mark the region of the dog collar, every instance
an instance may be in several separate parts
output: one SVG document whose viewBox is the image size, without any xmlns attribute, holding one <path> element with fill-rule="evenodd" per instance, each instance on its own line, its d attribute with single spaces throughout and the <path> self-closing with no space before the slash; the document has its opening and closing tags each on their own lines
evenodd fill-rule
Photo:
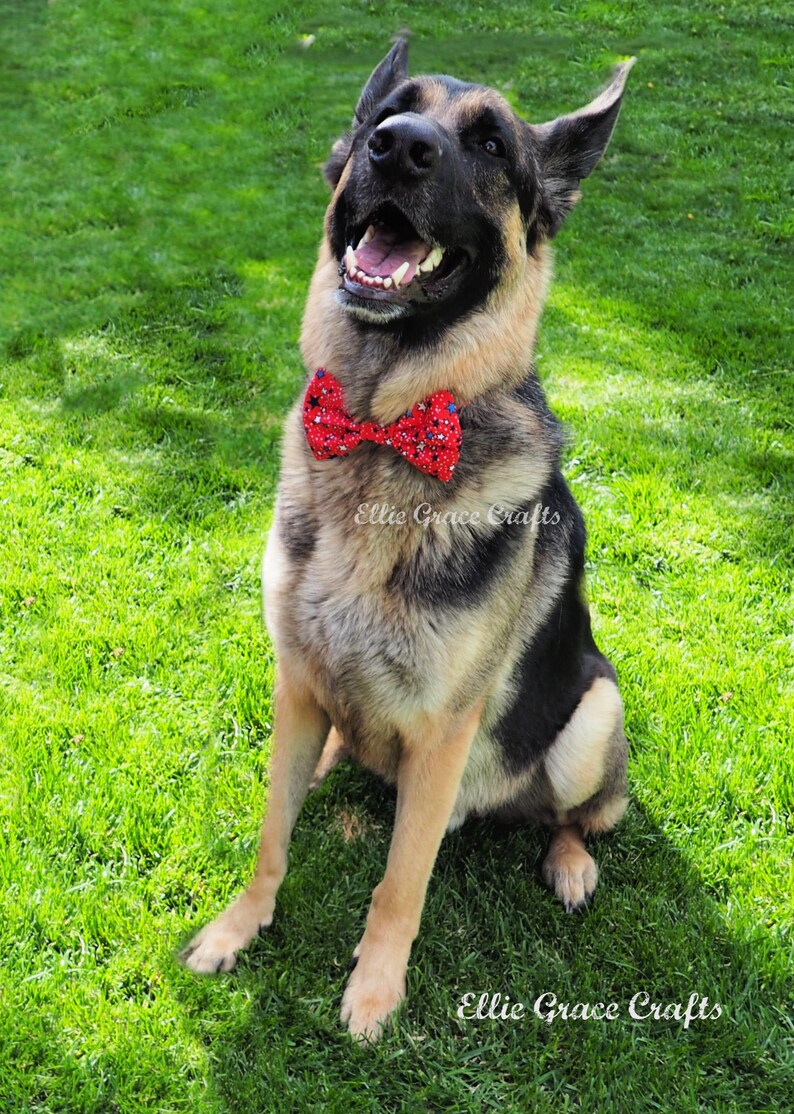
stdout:
<svg viewBox="0 0 794 1114">
<path fill-rule="evenodd" d="M 384 426 L 372 421 L 357 422 L 345 408 L 341 385 L 332 374 L 321 368 L 315 374 L 308 387 L 303 404 L 303 422 L 309 445 L 316 459 L 323 460 L 346 455 L 364 440 L 390 446 L 422 472 L 447 483 L 451 479 L 460 454 L 461 432 L 458 410 L 450 391 L 438 391 L 416 405 L 394 422 Z"/>
</svg>

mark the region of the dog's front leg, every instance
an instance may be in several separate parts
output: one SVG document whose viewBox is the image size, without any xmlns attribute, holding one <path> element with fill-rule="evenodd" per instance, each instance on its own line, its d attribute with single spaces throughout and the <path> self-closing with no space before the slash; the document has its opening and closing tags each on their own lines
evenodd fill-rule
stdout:
<svg viewBox="0 0 794 1114">
<path fill-rule="evenodd" d="M 391 1013 L 405 997 L 406 970 L 412 942 L 417 935 L 429 877 L 452 810 L 481 713 L 480 705 L 443 736 L 425 742 L 414 740 L 405 744 L 397 771 L 397 803 L 395 825 L 384 878 L 374 891 L 364 933 L 356 952 L 356 964 L 344 993 L 341 1016 L 353 1037 L 371 1041 L 378 1038 Z"/>
<path fill-rule="evenodd" d="M 231 970 L 235 965 L 237 951 L 246 947 L 257 933 L 272 922 L 277 890 L 286 872 L 289 840 L 328 732 L 329 720 L 309 690 L 295 680 L 285 668 L 278 666 L 275 693 L 275 728 L 267 812 L 263 825 L 257 869 L 251 884 L 224 912 L 201 931 L 183 953 L 183 959 L 195 972 L 210 973 Z"/>
</svg>

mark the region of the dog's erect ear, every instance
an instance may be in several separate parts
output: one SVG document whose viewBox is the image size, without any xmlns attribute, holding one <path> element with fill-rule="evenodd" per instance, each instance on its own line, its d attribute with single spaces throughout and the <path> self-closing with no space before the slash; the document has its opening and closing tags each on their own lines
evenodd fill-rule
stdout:
<svg viewBox="0 0 794 1114">
<path fill-rule="evenodd" d="M 637 59 L 633 58 L 617 66 L 611 82 L 597 98 L 576 113 L 560 117 L 546 124 L 533 126 L 532 130 L 540 163 L 542 203 L 540 217 L 548 236 L 553 236 L 580 196 L 578 188 L 579 182 L 590 174 L 607 147 L 620 110 L 624 88 L 629 72 Z"/>
<path fill-rule="evenodd" d="M 407 55 L 408 45 L 405 39 L 399 39 L 386 56 L 374 70 L 363 89 L 354 115 L 353 126 L 357 127 L 365 121 L 377 103 L 408 76 L 407 65 Z"/>
<path fill-rule="evenodd" d="M 386 56 L 373 71 L 362 92 L 356 109 L 352 124 L 355 131 L 368 117 L 378 102 L 407 77 L 407 42 L 400 38 Z M 354 132 L 347 132 L 333 146 L 331 155 L 324 168 L 324 174 L 330 186 L 335 189 L 339 181 L 345 165 L 350 155 Z"/>
</svg>

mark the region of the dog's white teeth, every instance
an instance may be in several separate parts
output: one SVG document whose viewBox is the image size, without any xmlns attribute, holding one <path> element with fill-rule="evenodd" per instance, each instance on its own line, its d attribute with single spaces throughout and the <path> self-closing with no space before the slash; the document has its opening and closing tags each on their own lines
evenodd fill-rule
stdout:
<svg viewBox="0 0 794 1114">
<path fill-rule="evenodd" d="M 369 243 L 375 235 L 376 230 L 372 224 L 366 230 L 360 240 L 356 248 L 356 250 L 363 247 Z"/>
<path fill-rule="evenodd" d="M 383 285 L 385 289 L 390 289 L 392 286 L 392 277 L 390 276 L 383 279 Z"/>
<path fill-rule="evenodd" d="M 444 248 L 437 246 L 431 250 L 423 261 L 419 265 L 419 271 L 423 273 L 427 273 L 433 270 L 438 266 L 442 259 L 444 254 Z"/>
<path fill-rule="evenodd" d="M 392 281 L 395 288 L 399 287 L 400 284 L 404 278 L 408 270 L 410 265 L 408 261 L 405 261 L 391 276 Z"/>
<path fill-rule="evenodd" d="M 345 262 L 348 274 L 352 275 L 353 272 L 358 269 L 358 263 L 353 248 L 348 245 L 345 254 Z"/>
<path fill-rule="evenodd" d="M 383 278 L 380 276 L 374 276 L 374 281 L 377 286 L 382 286 L 384 282 Z"/>
</svg>

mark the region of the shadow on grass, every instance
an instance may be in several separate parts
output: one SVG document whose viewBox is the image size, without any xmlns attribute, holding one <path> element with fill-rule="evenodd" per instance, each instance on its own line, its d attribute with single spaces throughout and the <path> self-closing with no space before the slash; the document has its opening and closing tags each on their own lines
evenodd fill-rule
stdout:
<svg viewBox="0 0 794 1114">
<path fill-rule="evenodd" d="M 583 916 L 567 916 L 535 878 L 547 837 L 531 829 L 503 829 L 485 822 L 472 823 L 443 841 L 409 975 L 409 1001 L 392 1033 L 375 1048 L 353 1047 L 337 1021 L 349 956 L 362 931 L 369 895 L 384 867 L 393 812 L 393 796 L 362 771 L 342 765 L 307 803 L 292 844 L 292 867 L 281 893 L 274 927 L 243 956 L 234 975 L 206 982 L 174 970 L 175 989 L 205 1045 L 213 1079 L 230 1110 L 257 1109 L 257 1097 L 279 1090 L 278 1110 L 328 1109 L 491 1109 L 506 1101 L 510 1109 L 560 1108 L 564 1099 L 574 1108 L 610 1098 L 618 1109 L 736 1109 L 760 1111 L 782 1109 L 791 1079 L 785 1060 L 783 981 L 770 978 L 754 942 L 732 937 L 693 866 L 670 843 L 643 809 L 634 804 L 620 830 L 593 844 L 602 875 L 594 904 Z M 694 993 L 722 1006 L 720 1019 L 694 1021 L 688 1029 L 678 1020 L 631 1020 L 629 999 L 645 991 L 653 1003 L 687 1003 Z M 532 1003 L 543 992 L 554 992 L 560 1002 L 618 1002 L 620 1016 L 613 1022 L 558 1020 L 551 1025 L 532 1014 Z M 499 992 L 525 1004 L 527 1014 L 520 1022 L 460 1021 L 455 1012 L 465 992 Z"/>
</svg>

